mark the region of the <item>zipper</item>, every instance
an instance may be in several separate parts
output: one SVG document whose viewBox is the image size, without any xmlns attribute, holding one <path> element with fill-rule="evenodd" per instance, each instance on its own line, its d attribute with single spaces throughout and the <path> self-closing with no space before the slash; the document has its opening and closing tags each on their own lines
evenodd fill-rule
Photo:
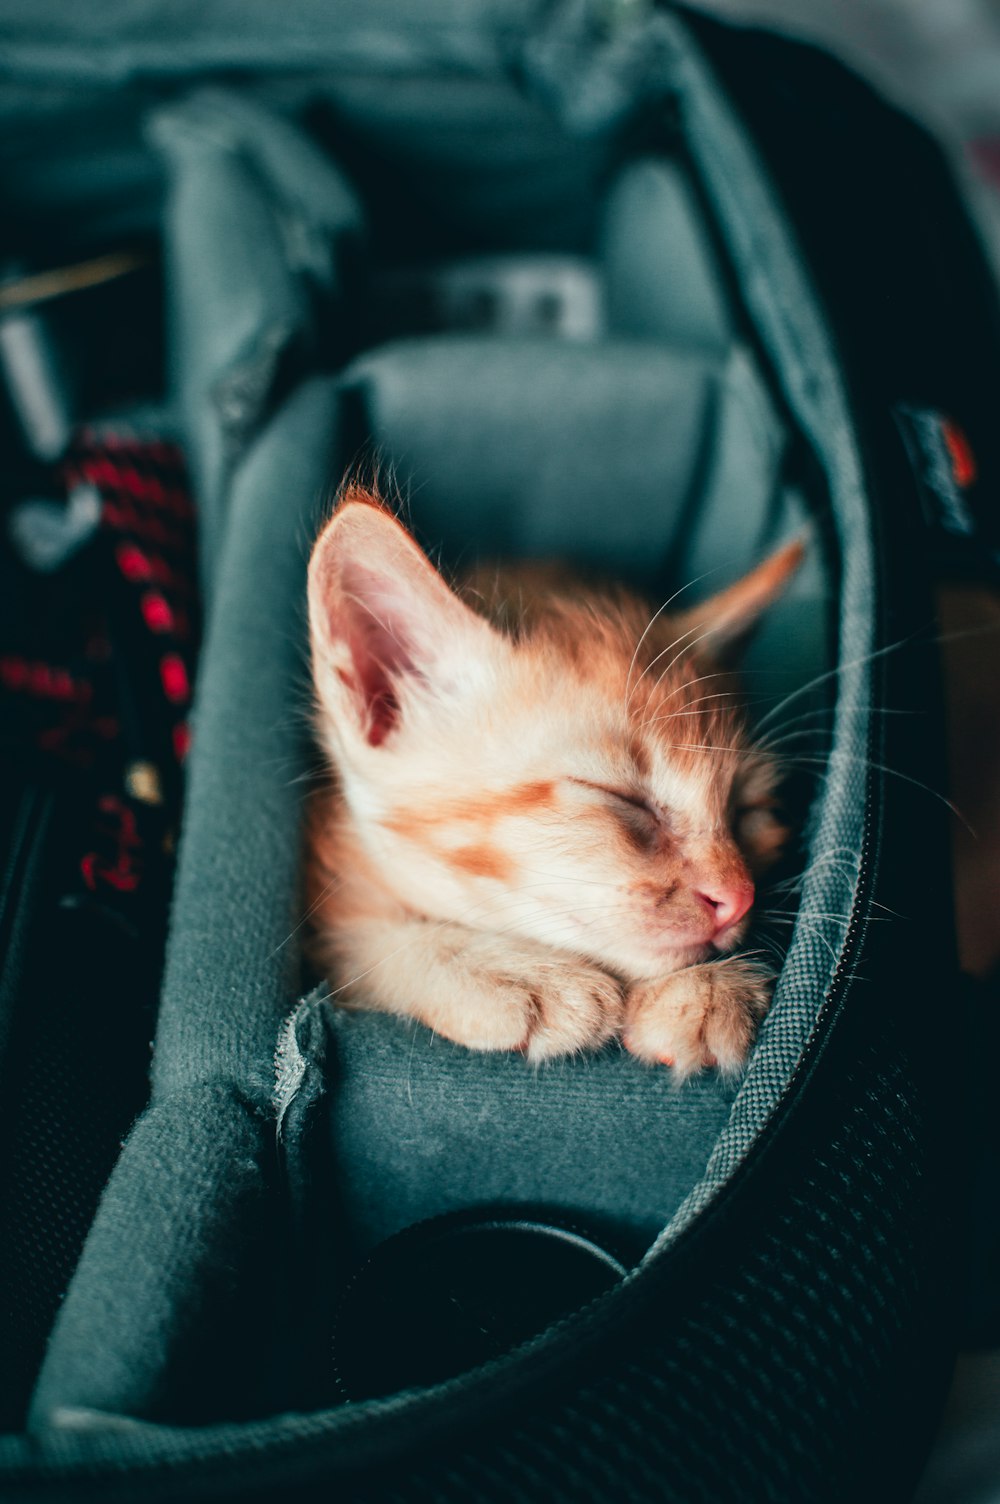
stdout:
<svg viewBox="0 0 1000 1504">
<path fill-rule="evenodd" d="M 22 791 L 11 828 L 7 857 L 0 880 L 0 965 L 5 961 L 10 947 L 11 933 L 16 929 L 19 905 L 18 900 L 24 892 L 26 869 L 37 846 L 38 833 L 44 825 L 51 798 L 36 786 L 28 784 Z"/>
<path fill-rule="evenodd" d="M 870 881 L 872 837 L 872 794 L 866 792 L 861 842 L 851 915 L 845 931 L 834 971 L 815 1016 L 810 1034 L 788 1079 L 772 1119 L 772 1123 L 777 1119 L 805 1068 L 810 1063 L 818 1048 L 817 1041 L 823 1024 L 840 997 L 867 928 L 867 912 L 862 912 Z"/>
<path fill-rule="evenodd" d="M 3 1055 L 12 1020 L 11 1015 L 15 999 L 6 997 L 9 969 L 17 965 L 17 956 L 30 916 L 34 869 L 39 863 L 54 800 L 52 794 L 35 785 L 29 784 L 22 790 L 10 829 L 6 859 L 0 879 L 0 1061 Z"/>
</svg>

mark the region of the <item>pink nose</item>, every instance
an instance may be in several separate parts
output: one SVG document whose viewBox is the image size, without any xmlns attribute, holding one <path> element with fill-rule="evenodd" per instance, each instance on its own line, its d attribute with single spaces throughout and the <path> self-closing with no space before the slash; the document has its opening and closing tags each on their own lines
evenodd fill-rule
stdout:
<svg viewBox="0 0 1000 1504">
<path fill-rule="evenodd" d="M 717 933 L 733 925 L 743 918 L 752 906 L 755 891 L 752 882 L 725 888 L 715 886 L 711 893 L 701 891 L 697 894 L 714 913 L 714 920 Z"/>
</svg>

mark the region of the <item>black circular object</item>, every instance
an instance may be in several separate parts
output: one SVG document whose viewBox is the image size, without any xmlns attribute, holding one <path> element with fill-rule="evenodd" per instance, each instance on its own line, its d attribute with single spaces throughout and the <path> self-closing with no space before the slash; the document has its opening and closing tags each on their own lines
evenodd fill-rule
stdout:
<svg viewBox="0 0 1000 1504">
<path fill-rule="evenodd" d="M 342 1397 L 353 1400 L 372 1398 L 444 1380 L 498 1357 L 611 1288 L 628 1272 L 617 1258 L 577 1229 L 527 1217 L 478 1211 L 444 1215 L 414 1225 L 379 1245 L 345 1287 L 334 1320 L 332 1350 L 335 1378 Z"/>
</svg>

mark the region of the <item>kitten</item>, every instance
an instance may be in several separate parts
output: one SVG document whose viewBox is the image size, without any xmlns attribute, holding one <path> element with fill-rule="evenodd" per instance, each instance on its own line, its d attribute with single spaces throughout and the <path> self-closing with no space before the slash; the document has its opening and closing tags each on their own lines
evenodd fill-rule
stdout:
<svg viewBox="0 0 1000 1504">
<path fill-rule="evenodd" d="M 552 569 L 524 564 L 490 576 L 487 601 L 478 575 L 457 595 L 377 496 L 350 486 L 315 545 L 309 568 L 308 601 L 319 738 L 337 779 L 314 800 L 308 827 L 306 873 L 312 955 L 340 1002 L 411 1016 L 450 1039 L 473 1049 L 523 1051 L 531 1061 L 596 1047 L 616 1035 L 640 1060 L 670 1064 L 683 1076 L 708 1066 L 737 1071 L 769 1002 L 774 973 L 758 960 L 739 956 L 758 877 L 774 862 L 788 836 L 775 811 L 776 769 L 751 743 L 725 653 L 779 594 L 803 555 L 799 542 L 784 547 L 732 587 L 691 611 L 657 615 L 631 594 L 560 585 Z"/>
</svg>

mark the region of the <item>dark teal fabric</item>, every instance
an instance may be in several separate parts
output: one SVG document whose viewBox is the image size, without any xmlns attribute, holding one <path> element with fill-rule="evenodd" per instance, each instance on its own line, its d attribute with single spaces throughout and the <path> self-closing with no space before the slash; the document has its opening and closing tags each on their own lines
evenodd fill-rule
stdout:
<svg viewBox="0 0 1000 1504">
<path fill-rule="evenodd" d="M 568 136 L 544 101 L 510 86 L 510 77 L 458 70 L 437 76 L 431 89 L 420 67 L 394 75 L 389 88 L 381 69 L 344 72 L 318 84 L 314 101 L 316 127 L 334 155 L 349 160 L 362 189 L 378 241 L 378 254 L 391 264 L 416 256 L 433 256 L 521 250 L 593 251 L 603 190 L 614 156 L 614 142 L 601 134 L 590 139 Z"/>
<path fill-rule="evenodd" d="M 0 17 L 0 40 L 5 67 L 23 82 L 58 80 L 116 85 L 133 77 L 207 75 L 221 71 L 284 69 L 302 71 L 379 65 L 389 76 L 406 66 L 457 63 L 473 68 L 498 63 L 500 38 L 522 36 L 542 8 L 537 0 L 489 0 L 470 12 L 453 0 L 425 0 L 418 12 L 406 12 L 393 0 L 338 0 L 334 17 L 328 0 L 301 0 L 281 11 L 269 0 L 227 0 L 180 4 L 175 0 L 110 0 L 102 7 L 99 23 L 61 0 L 8 0 Z"/>
<path fill-rule="evenodd" d="M 221 1333 L 233 1334 L 227 1317 L 239 1296 L 249 1251 L 259 1254 L 267 1211 L 273 1219 L 273 1132 L 231 1088 L 207 1086 L 176 1094 L 168 1103 L 150 1108 L 134 1128 L 104 1199 L 53 1334 L 50 1353 L 33 1398 L 32 1423 L 45 1427 L 62 1407 L 86 1406 L 134 1416 L 177 1418 L 178 1409 L 197 1410 L 214 1371 L 227 1386 L 234 1384 L 230 1356 L 218 1350 Z M 240 1316 L 258 1330 L 267 1328 L 268 1310 L 264 1307 Z M 223 1409 L 233 1406 L 239 1386 L 223 1401 Z"/>
<path fill-rule="evenodd" d="M 345 374 L 345 388 L 359 403 L 376 453 L 391 465 L 421 536 L 455 566 L 507 555 L 570 558 L 631 579 L 652 592 L 671 591 L 691 577 L 691 538 L 705 537 L 694 573 L 717 572 L 694 588 L 704 596 L 736 575 L 759 552 L 778 485 L 785 436 L 750 362 L 651 342 L 616 340 L 578 342 L 468 336 L 404 341 L 363 355 Z"/>
<path fill-rule="evenodd" d="M 217 571 L 196 698 L 188 793 L 153 1072 L 156 1097 L 204 1080 L 234 1080 L 264 1108 L 271 1098 L 273 1052 L 277 1031 L 298 987 L 299 826 L 309 730 L 304 621 L 305 571 L 311 538 L 329 497 L 337 440 L 335 384 L 321 379 L 304 385 L 279 414 L 234 479 L 225 547 Z"/>
<path fill-rule="evenodd" d="M 301 131 L 237 93 L 205 90 L 153 113 L 147 133 L 164 157 L 168 183 L 165 248 L 171 291 L 172 386 L 184 422 L 199 501 L 199 543 L 202 579 L 209 589 L 221 546 L 231 474 L 282 393 L 318 356 L 318 338 L 338 316 L 339 258 L 361 231 L 360 207 L 339 170 L 313 146 Z"/>
<path fill-rule="evenodd" d="M 414 1021 L 330 1009 L 327 1060 L 332 1177 L 328 1191 L 343 1222 L 342 1242 L 353 1257 L 364 1256 L 382 1239 L 425 1217 L 481 1205 L 537 1205 L 608 1238 L 632 1260 L 645 1250 L 704 1169 L 708 1151 L 726 1121 L 736 1088 L 707 1073 L 678 1088 L 669 1070 L 645 1067 L 615 1044 L 590 1057 L 555 1060 L 534 1069 L 518 1055 L 478 1055 L 435 1036 Z"/>
<path fill-rule="evenodd" d="M 622 171 L 611 189 L 604 212 L 599 249 L 606 276 L 608 321 L 612 332 L 722 354 L 729 350 L 737 336 L 738 326 L 717 255 L 696 200 L 687 171 L 668 157 L 652 157 L 633 163 Z"/>
</svg>

